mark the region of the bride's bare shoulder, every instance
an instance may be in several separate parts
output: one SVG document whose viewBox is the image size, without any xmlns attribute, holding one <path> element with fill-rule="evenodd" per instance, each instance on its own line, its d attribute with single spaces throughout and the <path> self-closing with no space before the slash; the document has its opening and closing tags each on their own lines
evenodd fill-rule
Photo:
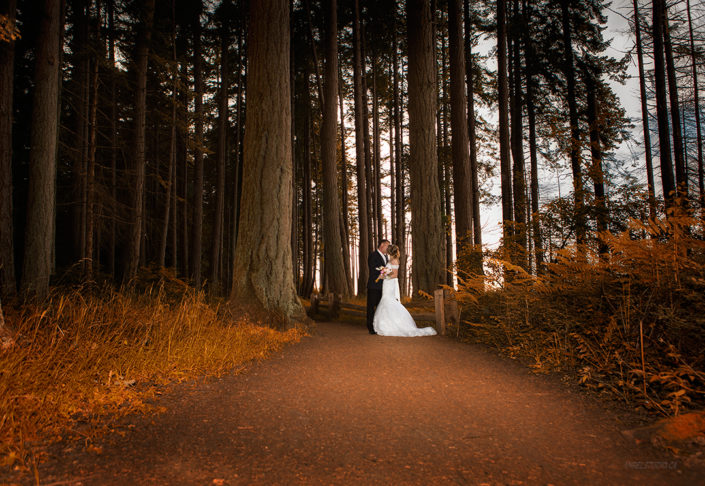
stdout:
<svg viewBox="0 0 705 486">
<path fill-rule="evenodd" d="M 396 265 L 398 265 L 400 263 L 398 259 L 394 258 L 390 260 L 390 263 Z"/>
</svg>

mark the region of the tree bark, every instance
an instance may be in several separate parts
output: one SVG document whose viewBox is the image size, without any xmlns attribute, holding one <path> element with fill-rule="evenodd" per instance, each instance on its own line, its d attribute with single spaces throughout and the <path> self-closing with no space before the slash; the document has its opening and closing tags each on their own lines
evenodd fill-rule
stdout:
<svg viewBox="0 0 705 486">
<path fill-rule="evenodd" d="M 203 103 L 204 86 L 202 62 L 201 16 L 202 8 L 202 0 L 198 0 L 193 19 L 193 59 L 195 100 L 194 101 L 194 174 L 193 211 L 191 245 L 191 276 L 194 286 L 199 289 L 202 283 L 202 239 L 203 217 L 204 170 L 203 161 L 203 134 L 204 130 Z"/>
<path fill-rule="evenodd" d="M 684 155 L 683 132 L 681 125 L 680 106 L 675 65 L 673 57 L 673 49 L 671 41 L 667 7 L 664 1 L 663 28 L 664 47 L 666 62 L 666 69 L 668 82 L 672 133 L 673 131 L 673 142 L 675 169 L 676 185 L 676 193 L 679 198 L 687 198 L 688 194 L 688 190 L 687 169 Z"/>
<path fill-rule="evenodd" d="M 541 234 L 539 206 L 538 157 L 536 126 L 536 118 L 534 102 L 534 74 L 533 63 L 527 62 L 525 67 L 526 85 L 526 100 L 529 135 L 530 170 L 531 226 L 537 274 L 541 272 L 543 266 L 544 252 Z M 534 51 L 529 33 L 532 17 L 528 0 L 523 0 L 522 7 L 524 18 L 523 39 L 525 59 L 534 59 Z"/>
<path fill-rule="evenodd" d="M 83 273 L 85 269 L 86 249 L 87 158 L 88 148 L 88 121 L 90 84 L 89 67 L 88 0 L 76 0 L 72 6 L 71 13 L 71 19 L 73 34 L 72 50 L 74 66 L 72 76 L 72 103 L 75 116 L 75 123 L 74 127 L 75 139 L 71 149 L 72 155 L 72 185 L 74 199 L 72 204 L 73 232 L 73 258 L 78 261 Z"/>
<path fill-rule="evenodd" d="M 343 248 L 343 257 L 347 283 L 350 295 L 354 291 L 353 274 L 351 270 L 349 221 L 348 220 L 348 171 L 346 151 L 346 133 L 344 115 L 344 100 L 342 87 L 343 81 L 340 72 L 340 66 L 338 66 L 338 93 L 340 114 L 341 152 L 341 174 L 342 178 L 341 185 L 341 189 L 342 209 L 340 213 L 341 219 L 341 236 Z"/>
<path fill-rule="evenodd" d="M 85 253 L 83 259 L 84 278 L 92 279 L 95 271 L 96 239 L 95 217 L 97 208 L 96 193 L 96 163 L 97 141 L 97 122 L 98 108 L 100 49 L 101 26 L 100 19 L 100 1 L 96 0 L 96 21 L 91 23 L 95 30 L 90 41 L 94 47 L 89 59 L 90 73 L 89 84 L 90 88 L 88 122 L 87 130 L 88 137 L 86 169 L 86 198 L 85 211 L 86 215 L 85 240 Z"/>
<path fill-rule="evenodd" d="M 235 258 L 233 298 L 243 303 L 258 304 L 284 318 L 284 325 L 290 324 L 293 319 L 304 319 L 304 312 L 294 288 L 290 239 L 292 192 L 291 125 L 289 45 L 290 41 L 288 0 L 262 0 L 250 3 L 250 20 L 248 36 L 248 73 L 247 86 L 248 104 L 244 145 L 244 166 L 242 208 L 240 220 L 240 230 Z"/>
<path fill-rule="evenodd" d="M 14 57 L 15 38 L 11 38 L 6 41 L 0 41 L 0 296 L 7 296 L 14 295 L 17 290 L 14 257 L 12 158 L 13 91 Z M 14 28 L 16 20 L 16 0 L 9 0 L 0 11 L 6 17 L 8 27 Z"/>
<path fill-rule="evenodd" d="M 369 236 L 367 252 L 371 252 L 379 242 L 380 237 L 377 234 L 375 220 L 376 207 L 374 200 L 376 187 L 373 176 L 374 172 L 369 123 L 370 118 L 368 92 L 366 58 L 367 60 L 365 36 L 365 27 L 364 22 L 360 22 L 360 48 L 361 50 L 360 61 L 362 108 L 362 118 L 363 142 L 365 161 L 366 193 L 367 197 L 367 212 L 368 218 L 367 223 L 368 227 L 367 232 Z"/>
<path fill-rule="evenodd" d="M 359 0 L 354 0 L 353 44 L 354 82 L 355 128 L 358 208 L 359 220 L 358 226 L 359 232 L 359 247 L 358 254 L 359 262 L 358 285 L 358 295 L 366 295 L 368 275 L 367 254 L 371 245 L 368 220 L 368 195 L 366 173 L 366 152 L 364 143 L 365 131 L 363 126 L 366 122 L 363 104 L 362 60 L 359 4 Z"/>
<path fill-rule="evenodd" d="M 606 255 L 609 250 L 602 235 L 608 230 L 608 216 L 605 195 L 602 147 L 600 138 L 602 130 L 600 110 L 597 94 L 598 84 L 598 78 L 590 73 L 586 73 L 586 78 L 585 82 L 587 89 L 587 112 L 590 142 L 592 164 L 590 175 L 593 181 L 597 227 L 598 233 L 597 237 L 599 244 L 599 251 L 601 255 Z"/>
<path fill-rule="evenodd" d="M 703 146 L 702 131 L 700 117 L 699 88 L 695 46 L 693 32 L 693 27 L 690 0 L 687 0 L 686 5 L 688 20 L 692 70 L 693 76 L 694 109 L 696 129 L 697 157 L 699 195 L 701 208 L 705 208 L 705 175 L 703 159 Z"/>
<path fill-rule="evenodd" d="M 337 35 L 337 11 L 336 0 L 326 0 L 326 28 L 325 41 L 326 47 L 324 81 L 323 115 L 321 135 L 321 156 L 323 168 L 323 192 L 325 211 L 323 212 L 324 260 L 327 277 L 328 291 L 346 296 L 350 294 L 347 282 L 342 251 L 343 243 L 341 239 L 340 214 L 340 205 L 338 189 L 336 145 L 337 147 L 337 106 L 338 84 Z"/>
<path fill-rule="evenodd" d="M 649 113 L 647 104 L 648 100 L 646 90 L 646 80 L 644 72 L 643 50 L 641 34 L 641 19 L 639 13 L 638 4 L 637 0 L 633 0 L 637 57 L 639 73 L 640 91 L 642 121 L 644 142 L 645 158 L 647 173 L 647 181 L 649 212 L 649 217 L 655 221 L 656 215 L 655 184 L 654 179 L 653 162 L 651 142 L 651 137 L 649 125 Z"/>
<path fill-rule="evenodd" d="M 221 281 L 221 267 L 223 243 L 223 228 L 225 217 L 225 177 L 226 156 L 228 148 L 229 106 L 228 100 L 229 78 L 228 50 L 230 43 L 230 28 L 226 14 L 222 19 L 221 34 L 221 55 L 220 86 L 218 97 L 218 127 L 216 157 L 217 170 L 216 183 L 216 203 L 214 216 L 211 255 L 210 282 L 215 288 L 219 288 Z"/>
<path fill-rule="evenodd" d="M 438 160 L 435 148 L 434 120 L 437 96 L 435 63 L 433 51 L 434 47 L 430 4 L 429 0 L 408 0 L 407 5 L 407 38 L 409 53 L 408 77 L 409 93 L 410 156 L 409 165 L 412 197 L 411 204 L 412 219 L 413 285 L 415 292 L 423 291 L 431 294 L 440 283 L 445 282 L 445 274 L 443 266 L 443 227 L 439 212 L 440 202 L 437 173 Z"/>
<path fill-rule="evenodd" d="M 520 50 L 520 36 L 516 28 L 511 38 L 512 62 L 512 73 L 513 77 L 511 103 L 511 130 L 510 141 L 513 164 L 512 176 L 514 211 L 516 249 L 520 258 L 517 262 L 526 269 L 528 265 L 526 250 L 527 246 L 526 231 L 526 210 L 525 163 L 523 145 L 523 105 Z M 520 25 L 519 18 L 518 0 L 514 0 L 513 13 L 515 24 Z"/>
<path fill-rule="evenodd" d="M 482 273 L 482 231 L 480 209 L 480 197 L 478 176 L 477 145 L 474 100 L 474 75 L 472 49 L 472 40 L 470 16 L 469 0 L 464 0 L 465 47 L 468 121 L 469 153 L 471 184 L 472 188 L 471 192 L 473 221 L 473 242 L 479 257 L 473 269 L 478 273 Z"/>
<path fill-rule="evenodd" d="M 140 24 L 138 29 L 135 66 L 135 73 L 136 81 L 134 94 L 135 98 L 134 124 L 135 130 L 133 152 L 133 165 L 135 173 L 133 184 L 131 226 L 127 252 L 127 262 L 125 274 L 125 281 L 136 277 L 138 268 L 140 262 L 144 204 L 146 125 L 146 93 L 148 61 L 155 4 L 155 0 L 149 0 L 142 6 Z"/>
<path fill-rule="evenodd" d="M 303 270 L 302 289 L 301 294 L 305 297 L 309 297 L 314 288 L 314 262 L 313 219 L 312 169 L 311 144 L 311 107 L 310 84 L 309 80 L 310 74 L 307 64 L 304 69 L 304 77 L 303 100 L 304 109 L 303 136 L 303 175 L 302 206 L 303 214 L 302 218 L 303 234 Z"/>
<path fill-rule="evenodd" d="M 497 39 L 498 45 L 497 50 L 498 88 L 499 138 L 502 208 L 503 230 L 503 236 L 505 244 L 510 243 L 513 235 L 512 223 L 513 219 L 512 184 L 511 174 L 509 132 L 508 99 L 509 92 L 507 70 L 507 37 L 506 14 L 506 0 L 497 0 L 497 28 L 498 32 Z"/>
<path fill-rule="evenodd" d="M 397 29 L 396 17 L 395 20 L 393 39 L 394 44 L 393 59 L 394 72 L 393 76 L 394 116 L 395 129 L 394 133 L 395 137 L 395 141 L 394 145 L 396 165 L 395 182 L 396 198 L 395 196 L 396 209 L 395 214 L 396 218 L 396 232 L 393 237 L 400 249 L 402 256 L 399 272 L 400 291 L 403 296 L 406 292 L 406 254 L 405 250 L 406 242 L 406 215 L 404 171 L 403 144 L 401 97 L 400 89 Z"/>
<path fill-rule="evenodd" d="M 585 240 L 586 228 L 584 210 L 584 193 L 582 177 L 582 170 L 580 156 L 580 132 L 577 103 L 575 88 L 575 75 L 574 56 L 572 44 L 572 31 L 569 7 L 570 0 L 561 0 L 564 56 L 564 74 L 566 78 L 567 90 L 566 97 L 569 110 L 570 138 L 570 159 L 573 179 L 576 243 L 583 244 Z"/>
<path fill-rule="evenodd" d="M 372 76 L 373 112 L 372 116 L 373 120 L 373 160 L 374 172 L 373 176 L 374 180 L 374 200 L 375 210 L 376 232 L 378 239 L 386 238 L 386 228 L 383 220 L 381 186 L 381 146 L 379 102 L 379 95 L 377 85 L 377 64 L 378 60 L 375 52 L 373 52 L 372 71 Z"/>
<path fill-rule="evenodd" d="M 451 167 L 452 163 L 451 156 L 451 148 L 449 144 L 449 110 L 449 75 L 448 48 L 446 44 L 447 36 L 447 24 L 441 15 L 438 24 L 439 29 L 441 59 L 439 64 L 438 81 L 439 85 L 438 94 L 438 102 L 440 107 L 436 112 L 436 126 L 438 163 L 438 176 L 441 201 L 441 216 L 444 226 L 445 244 L 444 269 L 452 268 L 454 260 L 453 253 L 453 233 L 452 186 Z M 444 284 L 452 286 L 452 275 L 446 271 Z M 436 10 L 432 1 L 431 10 L 433 15 Z"/>
<path fill-rule="evenodd" d="M 108 0 L 107 6 L 108 10 L 108 36 L 109 64 L 111 69 L 110 86 L 110 183 L 112 210 L 109 226 L 108 255 L 108 271 L 115 279 L 116 273 L 117 253 L 116 249 L 117 231 L 117 216 L 116 212 L 117 202 L 117 160 L 118 156 L 117 137 L 118 112 L 117 99 L 117 85 L 116 48 L 115 11 L 114 0 Z"/>
<path fill-rule="evenodd" d="M 235 117 L 235 133 L 234 146 L 235 150 L 233 190 L 232 198 L 233 204 L 232 217 L 231 259 L 229 262 L 229 268 L 230 276 L 229 287 L 232 291 L 234 279 L 233 271 L 239 230 L 239 220 L 242 184 L 242 171 L 243 165 L 241 145 L 243 123 L 242 118 L 244 112 L 243 105 L 244 92 L 243 87 L 244 80 L 243 73 L 243 62 L 245 58 L 243 54 L 244 32 L 244 28 L 241 26 L 238 33 L 237 48 L 238 56 L 237 73 L 235 77 L 237 84 L 237 95 L 236 99 L 237 107 Z M 239 9 L 243 8 L 241 3 Z"/>
<path fill-rule="evenodd" d="M 63 33 L 63 0 L 45 0 L 43 3 L 35 54 L 34 88 L 30 140 L 27 221 L 25 233 L 25 248 L 22 277 L 22 292 L 27 297 L 45 298 L 48 294 L 50 276 L 53 266 L 53 248 L 56 207 L 55 199 L 58 131 L 59 125 L 60 67 Z"/>
<path fill-rule="evenodd" d="M 455 217 L 456 247 L 456 256 L 458 260 L 472 247 L 473 216 L 473 188 L 469 155 L 468 124 L 465 85 L 466 66 L 461 7 L 460 0 L 448 0 L 448 7 L 450 90 L 451 112 L 453 185 Z"/>
<path fill-rule="evenodd" d="M 178 70 L 176 48 L 176 30 L 175 7 L 176 0 L 172 0 L 171 8 L 172 16 L 172 29 L 171 33 L 172 55 L 172 64 L 171 68 L 172 84 L 172 99 L 169 159 L 168 174 L 165 190 L 165 194 L 160 241 L 159 253 L 157 262 L 160 267 L 165 267 L 169 225 L 170 218 L 174 219 L 176 214 L 171 214 L 173 183 L 176 162 L 177 138 L 177 107 L 178 101 L 177 97 L 178 87 Z"/>
<path fill-rule="evenodd" d="M 664 0 L 653 0 L 653 38 L 654 60 L 654 73 L 655 83 L 660 154 L 661 177 L 662 181 L 663 193 L 667 208 L 672 207 L 676 189 L 673 173 L 673 167 L 671 155 L 670 134 L 666 96 L 665 62 L 664 57 Z"/>
</svg>

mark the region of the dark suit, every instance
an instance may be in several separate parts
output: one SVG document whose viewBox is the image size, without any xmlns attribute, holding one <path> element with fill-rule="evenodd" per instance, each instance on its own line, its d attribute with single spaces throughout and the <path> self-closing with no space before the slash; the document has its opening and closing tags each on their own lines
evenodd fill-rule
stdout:
<svg viewBox="0 0 705 486">
<path fill-rule="evenodd" d="M 376 308 L 381 299 L 382 295 L 383 280 L 375 281 L 379 277 L 380 271 L 377 269 L 386 265 L 386 259 L 381 255 L 379 251 L 376 250 L 369 255 L 368 260 L 369 277 L 367 287 L 367 327 L 370 332 L 374 332 L 373 321 Z"/>
</svg>

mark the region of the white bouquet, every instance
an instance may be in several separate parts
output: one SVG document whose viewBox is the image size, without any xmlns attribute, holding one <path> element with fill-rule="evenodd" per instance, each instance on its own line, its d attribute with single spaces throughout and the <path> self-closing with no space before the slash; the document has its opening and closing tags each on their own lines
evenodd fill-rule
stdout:
<svg viewBox="0 0 705 486">
<path fill-rule="evenodd" d="M 392 272 L 393 270 L 388 267 L 384 266 L 382 267 L 378 267 L 375 269 L 380 271 L 379 275 L 375 281 L 377 282 L 382 279 L 386 279 Z"/>
</svg>

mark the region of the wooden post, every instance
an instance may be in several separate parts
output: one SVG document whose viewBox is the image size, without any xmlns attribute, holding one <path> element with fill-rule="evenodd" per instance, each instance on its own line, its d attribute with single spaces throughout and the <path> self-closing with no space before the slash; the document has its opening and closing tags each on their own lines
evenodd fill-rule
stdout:
<svg viewBox="0 0 705 486">
<path fill-rule="evenodd" d="M 435 316 L 436 318 L 436 329 L 440 335 L 445 335 L 446 323 L 445 319 L 444 290 L 442 289 L 438 289 L 434 291 Z"/>
<path fill-rule="evenodd" d="M 453 322 L 456 326 L 460 326 L 459 319 L 459 310 L 457 300 L 450 297 L 450 291 L 446 290 L 444 294 L 444 316 L 447 322 Z"/>
</svg>

